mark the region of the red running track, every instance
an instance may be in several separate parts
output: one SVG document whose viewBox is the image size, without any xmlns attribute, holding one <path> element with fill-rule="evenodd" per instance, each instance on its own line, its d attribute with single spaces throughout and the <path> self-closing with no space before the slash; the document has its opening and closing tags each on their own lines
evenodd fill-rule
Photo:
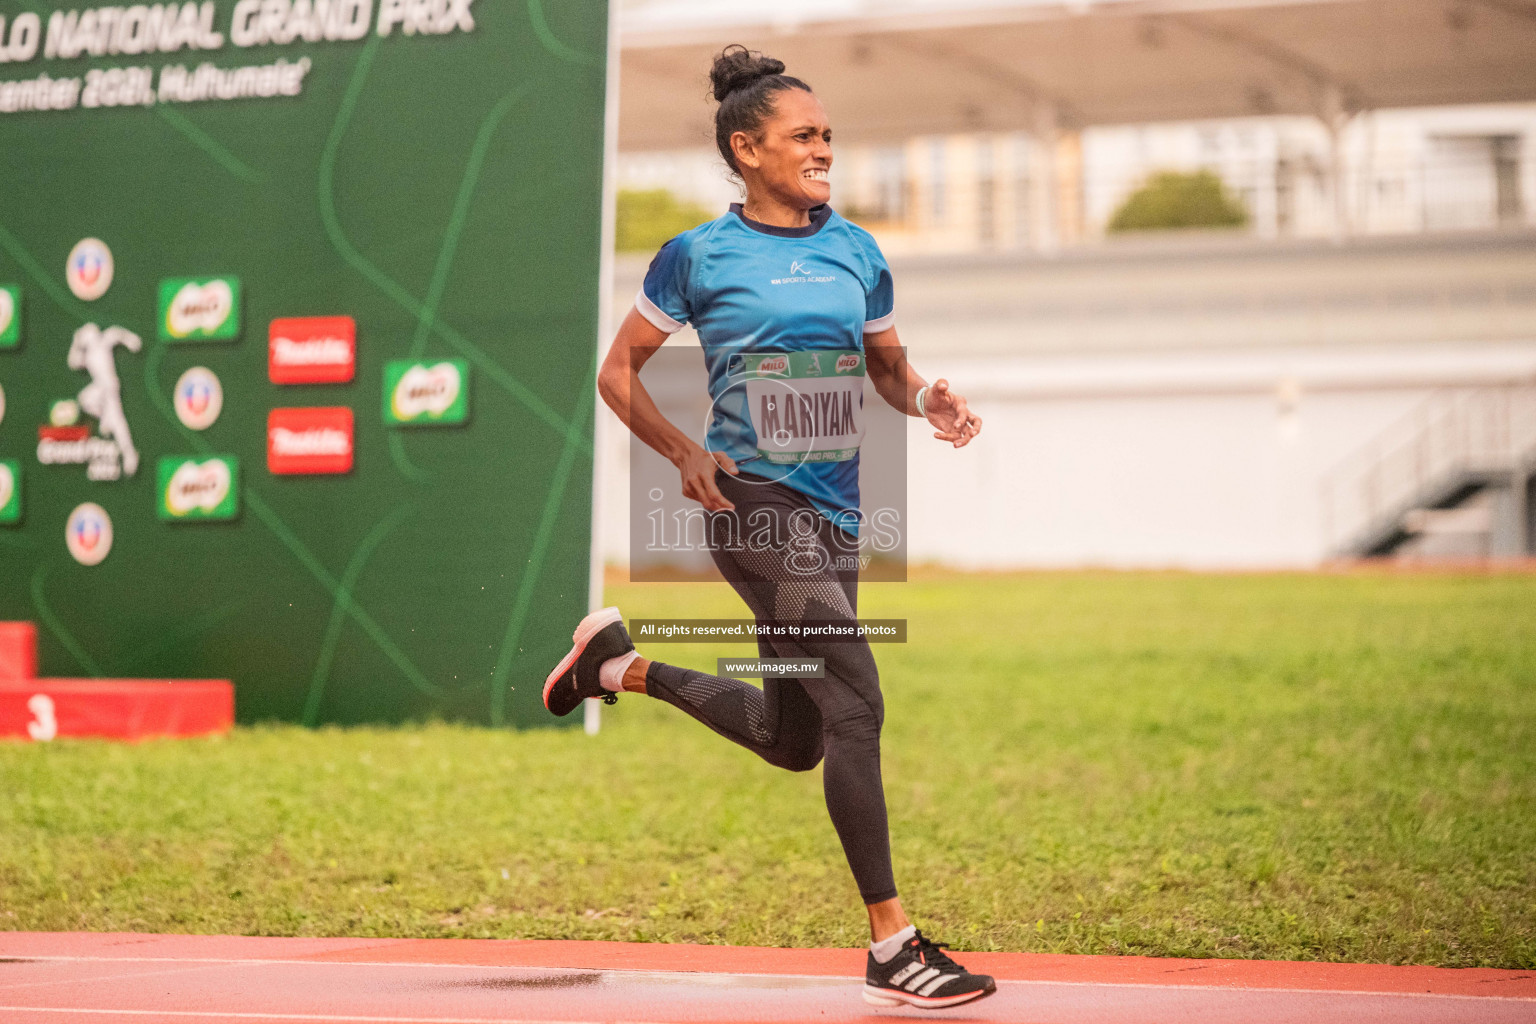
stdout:
<svg viewBox="0 0 1536 1024">
<path fill-rule="evenodd" d="M 1142 1024 L 1195 1021 L 1199 1024 L 1354 1024 L 1536 1022 L 1536 972 L 1340 964 L 986 953 L 964 954 L 963 963 L 1000 979 L 996 996 L 948 1011 L 876 1010 L 859 998 L 864 951 L 551 941 L 332 939 L 81 933 L 0 933 L 0 1020 L 8 1024 L 149 1024 L 357 1023 L 390 1024 L 568 1024 L 572 1022 L 845 1022 L 907 1017 L 1066 1024 Z"/>
</svg>

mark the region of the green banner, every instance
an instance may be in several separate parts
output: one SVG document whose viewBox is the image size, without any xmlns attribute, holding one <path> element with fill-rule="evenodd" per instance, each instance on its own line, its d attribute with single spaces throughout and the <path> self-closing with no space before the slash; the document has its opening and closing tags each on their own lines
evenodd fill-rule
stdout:
<svg viewBox="0 0 1536 1024">
<path fill-rule="evenodd" d="M 440 718 L 492 724 L 551 724 L 539 698 L 544 676 L 565 652 L 588 600 L 595 353 L 600 265 L 607 8 L 601 0 L 412 0 L 228 0 L 88 7 L 51 0 L 0 0 L 0 334 L 0 456 L 15 482 L 0 524 L 0 619 L 38 623 L 42 672 L 53 675 L 233 679 L 238 719 L 344 723 Z"/>
</svg>

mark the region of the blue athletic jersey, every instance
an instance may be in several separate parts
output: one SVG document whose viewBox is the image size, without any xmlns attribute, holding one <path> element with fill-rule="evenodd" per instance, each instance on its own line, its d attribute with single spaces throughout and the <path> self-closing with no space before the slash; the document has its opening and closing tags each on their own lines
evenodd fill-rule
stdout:
<svg viewBox="0 0 1536 1024">
<path fill-rule="evenodd" d="M 659 329 L 671 334 L 692 323 L 704 348 L 713 412 L 705 447 L 728 454 L 747 473 L 779 481 L 806 496 L 821 513 L 849 532 L 856 533 L 859 502 L 857 447 L 801 453 L 784 463 L 763 454 L 753 412 L 790 446 L 796 425 L 827 426 L 834 436 L 857 419 L 862 436 L 862 392 L 843 381 L 842 409 L 834 398 L 814 403 L 816 382 L 804 384 L 803 410 L 760 390 L 750 398 L 743 377 L 789 361 L 765 360 L 749 354 L 838 352 L 844 357 L 803 356 L 794 360 L 794 376 L 855 372 L 863 378 L 863 335 L 887 330 L 893 323 L 893 288 L 889 268 L 872 235 L 823 206 L 814 208 L 807 228 L 779 228 L 746 219 L 738 203 L 727 214 L 668 241 L 653 259 L 635 303 L 640 313 Z M 836 441 L 806 442 L 835 447 Z"/>
</svg>

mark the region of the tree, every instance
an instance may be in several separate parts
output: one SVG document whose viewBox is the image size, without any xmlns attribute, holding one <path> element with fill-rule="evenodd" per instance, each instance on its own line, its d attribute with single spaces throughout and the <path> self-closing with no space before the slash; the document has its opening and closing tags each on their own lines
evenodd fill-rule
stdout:
<svg viewBox="0 0 1536 1024">
<path fill-rule="evenodd" d="M 1129 196 L 1111 218 L 1107 230 L 1113 233 L 1121 232 L 1194 228 L 1232 228 L 1245 226 L 1249 220 L 1248 210 L 1228 192 L 1220 178 L 1210 170 L 1191 172 L 1157 171 L 1138 189 Z"/>
<path fill-rule="evenodd" d="M 666 189 L 649 190 L 619 190 L 616 199 L 615 244 L 616 250 L 653 252 L 674 236 L 714 218 L 711 213 L 697 204 L 680 200 Z"/>
</svg>

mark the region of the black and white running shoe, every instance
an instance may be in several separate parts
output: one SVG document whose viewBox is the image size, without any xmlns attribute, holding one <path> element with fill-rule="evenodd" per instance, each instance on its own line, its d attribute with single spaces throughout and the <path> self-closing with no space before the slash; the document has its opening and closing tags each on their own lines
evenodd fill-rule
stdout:
<svg viewBox="0 0 1536 1024">
<path fill-rule="evenodd" d="M 547 709 L 557 716 L 565 716 L 578 707 L 584 698 L 601 698 L 608 704 L 616 703 L 618 695 L 600 686 L 599 669 L 604 662 L 634 649 L 618 608 L 610 607 L 589 614 L 581 621 L 573 635 L 574 647 L 547 677 L 543 692 L 543 700 Z"/>
<path fill-rule="evenodd" d="M 954 1006 L 987 996 L 997 991 L 993 977 L 969 973 L 943 952 L 944 944 L 930 942 L 918 931 L 891 960 L 882 965 L 869 953 L 863 997 L 868 1004 L 888 1007 L 906 1004 L 921 1008 L 935 1009 Z"/>
</svg>

